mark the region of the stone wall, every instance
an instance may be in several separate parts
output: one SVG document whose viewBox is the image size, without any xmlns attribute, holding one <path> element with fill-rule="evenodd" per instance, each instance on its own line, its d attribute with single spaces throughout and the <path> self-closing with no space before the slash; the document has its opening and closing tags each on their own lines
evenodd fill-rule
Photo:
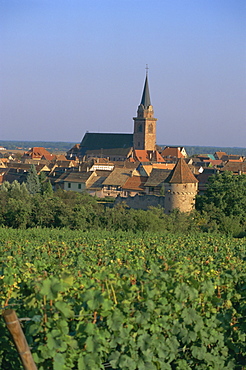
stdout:
<svg viewBox="0 0 246 370">
<path fill-rule="evenodd" d="M 136 209 L 148 210 L 149 207 L 160 207 L 164 208 L 164 196 L 146 195 L 135 195 L 134 197 L 128 196 L 130 197 L 124 197 L 118 196 L 115 201 L 114 205 L 124 202 L 127 206 L 131 208 Z"/>
</svg>

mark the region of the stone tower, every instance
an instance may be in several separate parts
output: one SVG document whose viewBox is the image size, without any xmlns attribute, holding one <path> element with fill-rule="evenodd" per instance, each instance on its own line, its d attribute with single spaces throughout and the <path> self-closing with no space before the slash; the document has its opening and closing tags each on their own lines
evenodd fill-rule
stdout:
<svg viewBox="0 0 246 370">
<path fill-rule="evenodd" d="M 166 179 L 165 182 L 165 213 L 169 214 L 169 213 L 175 209 L 178 209 L 182 212 L 189 212 L 193 210 L 195 205 L 195 197 L 197 193 L 198 189 L 198 181 L 192 173 L 184 158 L 180 158 L 174 168 Z"/>
<path fill-rule="evenodd" d="M 147 150 L 154 151 L 156 148 L 156 123 L 157 119 L 154 117 L 154 113 L 153 108 L 151 104 L 150 97 L 148 82 L 148 76 L 146 73 L 146 77 L 142 97 L 140 105 L 138 106 L 137 117 L 133 117 L 134 123 L 133 146 L 135 150 Z"/>
</svg>

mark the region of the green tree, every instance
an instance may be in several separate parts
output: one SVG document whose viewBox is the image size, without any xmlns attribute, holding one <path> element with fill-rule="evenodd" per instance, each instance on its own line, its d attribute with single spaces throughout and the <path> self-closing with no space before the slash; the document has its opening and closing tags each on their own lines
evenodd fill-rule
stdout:
<svg viewBox="0 0 246 370">
<path fill-rule="evenodd" d="M 207 216 L 208 224 L 215 221 L 218 226 L 219 224 L 219 230 L 236 235 L 245 230 L 246 224 L 246 175 L 234 175 L 232 172 L 226 171 L 220 174 L 212 175 L 209 179 L 209 183 L 206 192 L 202 195 L 198 195 L 196 201 L 196 209 L 203 212 Z"/>
<path fill-rule="evenodd" d="M 21 184 L 16 180 L 11 183 L 5 181 L 0 188 L 0 222 L 1 224 L 13 227 L 23 227 L 27 224 L 30 211 L 30 195 L 26 187 L 25 183 Z"/>
<path fill-rule="evenodd" d="M 53 195 L 53 191 L 51 183 L 48 179 L 45 173 L 42 171 L 39 176 L 40 188 L 41 194 L 49 196 L 51 196 Z"/>
<path fill-rule="evenodd" d="M 34 194 L 39 193 L 41 189 L 40 184 L 39 178 L 36 169 L 36 168 L 33 164 L 30 166 L 30 170 L 28 172 L 26 184 L 28 190 L 30 194 Z"/>
<path fill-rule="evenodd" d="M 4 214 L 5 221 L 5 225 L 10 227 L 17 228 L 26 228 L 27 225 L 29 221 L 29 219 L 31 212 L 31 208 L 30 203 L 28 203 L 24 200 L 12 198 L 10 198 L 7 205 L 5 215 Z"/>
</svg>

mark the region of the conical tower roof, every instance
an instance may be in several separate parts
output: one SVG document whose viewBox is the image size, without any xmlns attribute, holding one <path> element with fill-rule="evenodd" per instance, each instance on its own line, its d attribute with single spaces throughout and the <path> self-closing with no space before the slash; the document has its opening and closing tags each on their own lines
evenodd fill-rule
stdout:
<svg viewBox="0 0 246 370">
<path fill-rule="evenodd" d="M 146 76 L 143 92 L 141 101 L 140 105 L 141 104 L 146 108 L 150 105 L 151 105 L 149 89 L 148 82 L 148 77 L 146 74 Z"/>
<path fill-rule="evenodd" d="M 185 161 L 184 158 L 180 158 L 174 168 L 166 179 L 165 182 L 170 183 L 184 184 L 187 183 L 197 183 L 198 181 L 191 171 L 189 167 Z"/>
</svg>

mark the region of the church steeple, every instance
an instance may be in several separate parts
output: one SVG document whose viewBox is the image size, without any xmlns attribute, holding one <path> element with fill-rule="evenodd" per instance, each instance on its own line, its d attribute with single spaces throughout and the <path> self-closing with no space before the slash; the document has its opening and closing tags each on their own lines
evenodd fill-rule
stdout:
<svg viewBox="0 0 246 370">
<path fill-rule="evenodd" d="M 134 133 L 133 137 L 134 145 L 134 149 L 143 150 L 147 150 L 154 151 L 156 148 L 156 123 L 157 119 L 154 117 L 154 113 L 153 108 L 151 104 L 150 97 L 148 79 L 148 74 L 146 71 L 146 75 L 143 92 L 140 105 L 138 106 L 137 117 L 134 117 Z"/>
<path fill-rule="evenodd" d="M 149 106 L 151 105 L 149 89 L 148 82 L 148 76 L 146 73 L 146 77 L 143 91 L 141 102 L 141 103 L 144 107 L 145 109 Z"/>
</svg>

